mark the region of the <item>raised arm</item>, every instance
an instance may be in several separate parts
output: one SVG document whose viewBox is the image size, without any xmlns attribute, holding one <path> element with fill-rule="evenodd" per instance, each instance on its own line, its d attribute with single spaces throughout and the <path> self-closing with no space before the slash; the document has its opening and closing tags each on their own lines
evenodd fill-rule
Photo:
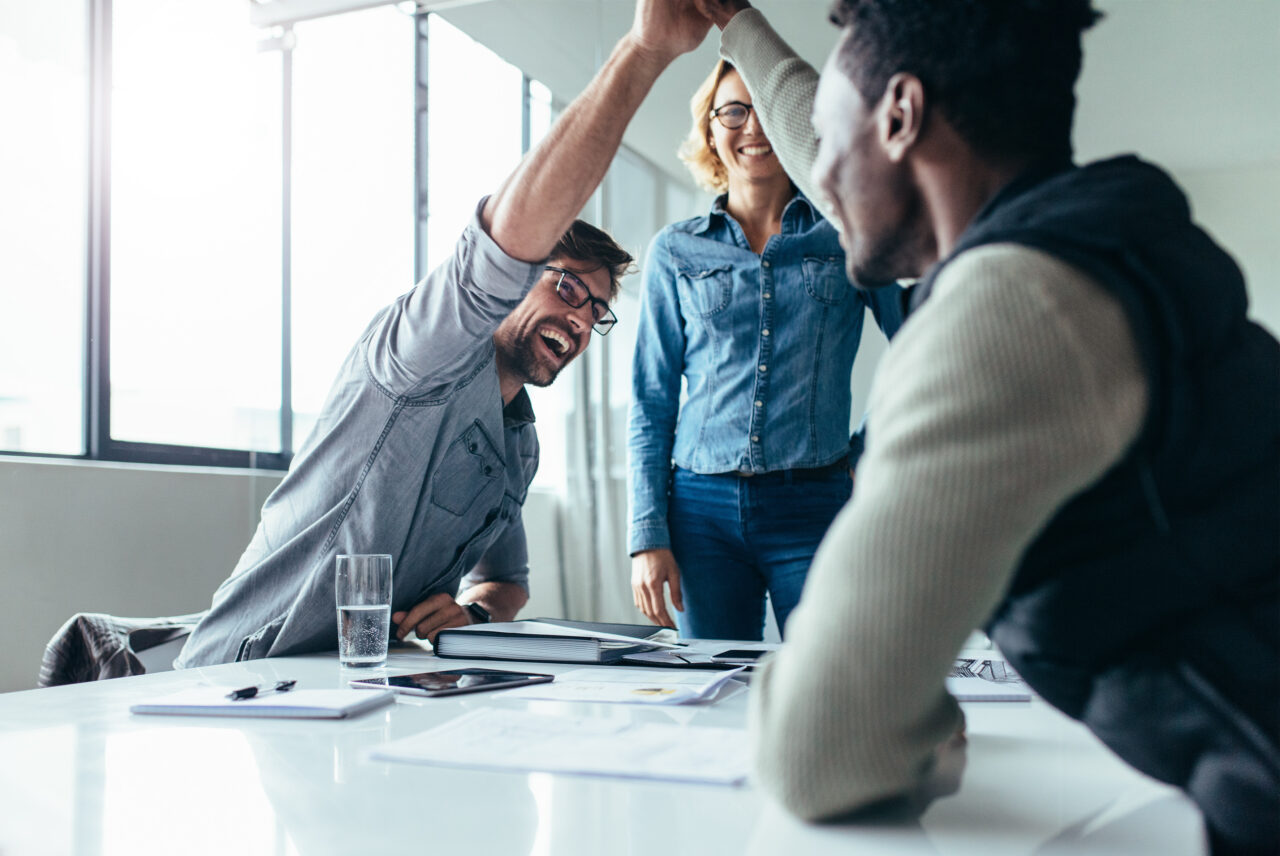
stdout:
<svg viewBox="0 0 1280 856">
<path fill-rule="evenodd" d="M 633 25 L 585 90 L 568 107 L 544 139 L 526 157 L 496 193 L 490 197 L 482 214 L 482 223 L 497 244 L 510 256 L 534 262 L 545 258 L 587 202 L 604 175 L 617 150 L 625 128 L 660 73 L 674 58 L 699 46 L 711 24 L 695 7 L 692 0 L 638 0 Z"/>
<path fill-rule="evenodd" d="M 817 205 L 824 215 L 834 223 L 830 206 L 813 184 L 810 176 L 817 149 L 817 142 L 810 118 L 819 75 L 811 65 L 799 57 L 771 27 L 762 13 L 745 0 L 696 0 L 698 8 L 722 30 L 720 55 L 736 68 L 752 97 L 754 109 L 783 167 L 796 186 Z"/>
</svg>

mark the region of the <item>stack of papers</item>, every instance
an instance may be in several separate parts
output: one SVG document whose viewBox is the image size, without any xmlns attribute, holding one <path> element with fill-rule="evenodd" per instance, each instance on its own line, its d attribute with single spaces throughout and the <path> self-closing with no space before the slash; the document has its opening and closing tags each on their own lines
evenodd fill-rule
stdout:
<svg viewBox="0 0 1280 856">
<path fill-rule="evenodd" d="M 589 775 L 733 785 L 745 781 L 750 768 L 750 748 L 745 729 L 698 727 L 656 723 L 638 723 L 610 718 L 579 716 L 556 716 L 499 708 L 481 708 L 423 733 L 389 743 L 371 751 L 374 759 L 476 769 Z"/>
<path fill-rule="evenodd" d="M 709 701 L 736 675 L 742 672 L 742 668 L 713 672 L 634 668 L 595 668 L 574 670 L 557 676 L 555 682 L 517 688 L 504 693 L 504 698 L 522 698 L 567 701 L 612 702 L 647 704 L 694 704 Z"/>
</svg>

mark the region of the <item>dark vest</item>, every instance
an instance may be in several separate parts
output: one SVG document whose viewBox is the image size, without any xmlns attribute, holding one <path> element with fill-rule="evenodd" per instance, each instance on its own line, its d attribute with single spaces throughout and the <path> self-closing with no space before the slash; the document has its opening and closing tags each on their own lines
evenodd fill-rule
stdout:
<svg viewBox="0 0 1280 856">
<path fill-rule="evenodd" d="M 1149 411 L 1138 441 L 1100 480 L 1064 504 L 1023 556 L 1006 597 L 988 624 L 992 638 L 1033 688 L 1057 708 L 1088 725 L 1113 750 L 1142 771 L 1187 790 L 1216 832 L 1234 841 L 1271 843 L 1280 837 L 1280 402 L 1280 344 L 1246 316 L 1247 300 L 1242 275 L 1233 260 L 1192 222 L 1186 198 L 1162 170 L 1129 156 L 1088 165 L 1033 170 L 1001 191 L 975 218 L 950 254 L 913 290 L 912 308 L 926 301 L 938 274 L 951 259 L 976 246 L 1007 241 L 1044 251 L 1084 271 L 1120 301 L 1135 336 L 1149 386 Z"/>
</svg>

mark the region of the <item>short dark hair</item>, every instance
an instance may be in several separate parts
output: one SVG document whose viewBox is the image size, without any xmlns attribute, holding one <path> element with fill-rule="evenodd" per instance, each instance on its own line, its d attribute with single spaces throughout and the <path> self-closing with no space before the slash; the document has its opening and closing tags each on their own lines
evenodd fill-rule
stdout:
<svg viewBox="0 0 1280 856">
<path fill-rule="evenodd" d="M 905 72 L 920 78 L 928 97 L 967 143 L 985 157 L 1070 157 L 1076 81 L 1082 61 L 1081 35 L 1101 17 L 1088 0 L 837 0 L 831 12 L 831 21 L 846 31 L 837 48 L 837 65 L 869 104 L 878 102 L 893 74 Z"/>
<path fill-rule="evenodd" d="M 620 278 L 634 271 L 634 258 L 605 231 L 579 219 L 574 221 L 555 246 L 548 258 L 564 258 L 591 265 L 591 270 L 606 268 L 610 275 L 610 301 L 616 297 L 620 286 Z"/>
</svg>

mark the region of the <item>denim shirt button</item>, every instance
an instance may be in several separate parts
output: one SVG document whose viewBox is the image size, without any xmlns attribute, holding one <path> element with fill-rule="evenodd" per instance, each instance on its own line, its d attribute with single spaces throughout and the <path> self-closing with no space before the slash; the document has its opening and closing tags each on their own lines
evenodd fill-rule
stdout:
<svg viewBox="0 0 1280 856">
<path fill-rule="evenodd" d="M 766 328 L 762 330 L 762 335 L 766 337 L 770 336 L 770 330 Z"/>
<path fill-rule="evenodd" d="M 772 295 L 770 291 L 765 291 L 762 295 L 763 299 L 767 300 L 771 299 Z"/>
<path fill-rule="evenodd" d="M 768 368 L 766 364 L 760 364 L 758 368 L 759 372 L 763 373 L 767 372 Z"/>
<path fill-rule="evenodd" d="M 758 444 L 760 441 L 760 439 L 758 435 L 752 435 L 750 439 L 752 443 L 754 443 Z"/>
<path fill-rule="evenodd" d="M 473 453 L 477 451 L 477 444 L 472 443 L 468 445 L 468 450 Z"/>
<path fill-rule="evenodd" d="M 762 267 L 767 268 L 769 268 L 771 265 L 770 261 L 766 259 L 762 261 Z"/>
<path fill-rule="evenodd" d="M 761 400 L 757 400 L 753 403 L 755 407 L 760 408 L 763 406 L 763 402 Z"/>
</svg>

